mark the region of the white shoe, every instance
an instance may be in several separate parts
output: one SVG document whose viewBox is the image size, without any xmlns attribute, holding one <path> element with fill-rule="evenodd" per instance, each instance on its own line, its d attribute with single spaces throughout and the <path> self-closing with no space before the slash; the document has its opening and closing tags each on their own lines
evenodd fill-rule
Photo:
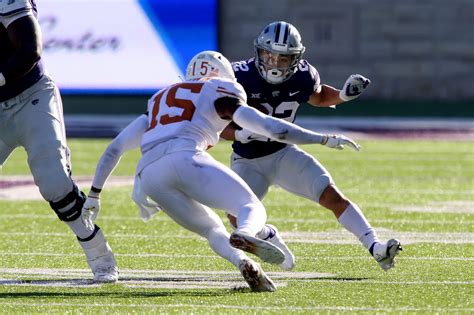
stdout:
<svg viewBox="0 0 474 315">
<path fill-rule="evenodd" d="M 261 268 L 259 264 L 249 259 L 243 259 L 239 265 L 239 270 L 253 292 L 274 292 L 276 289 L 276 287 L 272 280 L 267 276 Z"/>
<path fill-rule="evenodd" d="M 279 265 L 282 269 L 287 270 L 291 270 L 294 268 L 295 264 L 295 257 L 283 240 L 279 234 L 278 230 L 275 226 L 268 224 L 267 223 L 267 227 L 274 230 L 274 232 L 275 232 L 273 236 L 266 239 L 268 241 L 279 248 L 281 250 L 282 250 L 285 255 L 285 260 Z"/>
<path fill-rule="evenodd" d="M 95 236 L 91 240 L 85 241 L 79 241 L 86 255 L 88 263 L 94 276 L 94 282 L 103 283 L 113 283 L 118 281 L 118 277 L 119 271 L 115 260 L 114 255 L 101 230 L 98 230 Z"/>
<path fill-rule="evenodd" d="M 230 244 L 234 247 L 241 250 L 251 253 L 257 256 L 264 261 L 269 263 L 276 264 L 280 264 L 284 262 L 285 258 L 284 252 L 270 242 L 259 239 L 241 231 L 235 230 L 230 237 Z"/>
<path fill-rule="evenodd" d="M 395 257 L 402 250 L 401 243 L 395 239 L 391 239 L 385 244 L 378 243 L 374 245 L 373 256 L 377 262 L 378 262 L 382 269 L 386 271 L 390 269 L 395 266 Z"/>
<path fill-rule="evenodd" d="M 114 283 L 118 281 L 119 271 L 117 267 L 118 266 L 109 266 L 105 265 L 103 266 L 99 266 L 94 270 L 93 271 L 94 276 L 93 281 L 97 283 Z"/>
</svg>

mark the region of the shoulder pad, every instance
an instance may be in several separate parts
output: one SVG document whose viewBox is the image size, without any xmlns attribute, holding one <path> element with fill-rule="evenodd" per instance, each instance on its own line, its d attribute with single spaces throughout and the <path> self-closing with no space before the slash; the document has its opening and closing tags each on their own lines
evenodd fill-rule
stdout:
<svg viewBox="0 0 474 315">
<path fill-rule="evenodd" d="M 320 84 L 320 77 L 318 72 L 315 67 L 310 64 L 307 60 L 303 59 L 299 61 L 298 67 L 298 71 L 300 71 L 305 74 L 302 77 L 307 78 L 309 77 L 312 84 L 311 84 L 314 91 L 315 91 L 319 88 Z"/>
<path fill-rule="evenodd" d="M 246 93 L 241 85 L 237 81 L 233 81 L 225 79 L 217 78 L 208 81 L 213 87 L 217 93 L 224 97 L 234 97 L 239 99 L 246 103 L 247 99 Z"/>
</svg>

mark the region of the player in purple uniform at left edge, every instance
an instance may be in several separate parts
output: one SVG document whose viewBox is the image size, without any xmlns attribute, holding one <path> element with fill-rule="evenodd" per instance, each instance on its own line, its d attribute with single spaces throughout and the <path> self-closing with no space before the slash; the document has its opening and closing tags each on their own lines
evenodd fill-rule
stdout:
<svg viewBox="0 0 474 315">
<path fill-rule="evenodd" d="M 113 253 L 102 232 L 97 225 L 90 227 L 83 223 L 82 206 L 86 198 L 71 178 L 70 153 L 67 146 L 61 99 L 59 91 L 51 77 L 45 72 L 41 59 L 42 49 L 42 34 L 38 23 L 36 3 L 32 0 L 16 0 L 14 1 L 0 1 L 0 169 L 15 148 L 24 147 L 27 153 L 29 167 L 41 194 L 62 221 L 66 223 L 76 236 L 79 243 L 83 249 L 96 282 L 116 282 L 118 278 L 118 270 Z"/>
</svg>

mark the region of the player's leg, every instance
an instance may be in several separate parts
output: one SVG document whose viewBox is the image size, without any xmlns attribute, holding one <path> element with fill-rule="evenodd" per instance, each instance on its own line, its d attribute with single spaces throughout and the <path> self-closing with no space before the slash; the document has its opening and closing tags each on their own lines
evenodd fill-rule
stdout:
<svg viewBox="0 0 474 315">
<path fill-rule="evenodd" d="M 224 209 L 237 217 L 237 224 L 238 228 L 247 230 L 250 234 L 255 235 L 264 226 L 266 219 L 266 211 L 263 205 L 247 184 L 234 172 L 224 165 L 218 162 L 206 152 L 199 152 L 192 156 L 188 156 L 185 162 L 187 164 L 196 166 L 188 169 L 182 174 L 187 176 L 180 184 L 190 197 L 212 208 Z"/>
<path fill-rule="evenodd" d="M 141 173 L 140 180 L 140 184 L 144 192 L 160 205 L 164 212 L 176 222 L 185 228 L 207 239 L 210 246 L 217 254 L 230 262 L 238 268 L 253 291 L 274 291 L 275 287 L 273 283 L 265 274 L 258 264 L 253 261 L 242 251 L 230 245 L 229 240 L 230 236 L 219 216 L 208 207 L 194 200 L 187 195 L 181 187 L 181 180 L 178 179 L 179 175 L 174 169 L 170 162 L 177 162 L 176 157 L 172 157 L 171 160 L 165 157 L 147 166 Z M 160 173 L 160 177 L 155 175 Z"/>
<path fill-rule="evenodd" d="M 230 246 L 229 241 L 229 234 L 225 228 L 221 220 L 214 211 L 190 198 L 182 192 L 166 185 L 167 179 L 158 178 L 156 171 L 160 164 L 154 163 L 145 168 L 141 174 L 141 184 L 144 191 L 151 198 L 156 201 L 167 215 L 177 223 L 183 227 L 207 239 L 210 246 L 218 255 L 226 259 L 237 267 L 242 259 L 246 258 L 246 255 L 241 251 Z M 159 177 L 163 177 L 163 172 L 161 172 Z"/>
<path fill-rule="evenodd" d="M 0 170 L 14 149 L 20 145 L 17 140 L 16 127 L 13 121 L 14 112 L 10 112 L 12 109 L 5 110 L 2 108 L 0 108 Z"/>
<path fill-rule="evenodd" d="M 250 188 L 255 195 L 261 200 L 265 197 L 271 184 L 272 178 L 272 174 L 266 174 L 261 166 L 265 164 L 256 162 L 262 159 L 247 159 L 240 157 L 233 152 L 231 159 L 231 168 L 235 173 L 241 177 Z M 237 228 L 237 219 L 233 214 L 227 213 L 228 220 L 234 228 Z M 265 226 L 262 228 L 265 229 Z"/>
<path fill-rule="evenodd" d="M 379 240 L 375 231 L 368 221 L 360 208 L 353 202 L 344 196 L 334 184 L 330 184 L 324 191 L 320 199 L 320 204 L 329 209 L 333 210 L 340 224 L 347 230 L 354 234 L 380 265 L 382 269 L 386 271 L 395 266 L 395 257 L 402 249 L 400 242 L 395 239 L 391 239 L 387 242 L 383 243 Z"/>
<path fill-rule="evenodd" d="M 175 185 L 188 196 L 200 203 L 212 208 L 225 209 L 237 217 L 238 228 L 231 236 L 231 244 L 258 256 L 263 260 L 272 263 L 276 263 L 285 256 L 278 248 L 267 242 L 255 238 L 256 233 L 264 226 L 266 218 L 266 211 L 262 204 L 240 177 L 227 167 L 218 162 L 205 152 L 177 152 L 160 159 L 168 162 L 176 173 L 178 181 Z M 239 244 L 235 242 L 238 238 Z"/>
<path fill-rule="evenodd" d="M 0 141 L 0 171 L 1 169 L 13 150 L 16 148 L 11 146 L 10 146 L 3 142 L 1 138 Z"/>
<path fill-rule="evenodd" d="M 208 153 L 197 156 L 203 164 L 209 166 L 205 168 L 213 179 L 211 185 L 206 185 L 207 191 L 200 190 L 195 192 L 194 198 L 212 207 L 224 209 L 232 215 L 237 217 L 236 224 L 237 228 L 231 235 L 230 241 L 233 246 L 252 253 L 258 256 L 266 262 L 280 264 L 284 259 L 284 252 L 267 241 L 256 237 L 259 232 L 265 227 L 266 216 L 266 212 L 262 204 L 244 181 L 234 172 L 220 163 L 214 160 Z M 217 198 L 215 196 L 215 191 L 219 192 Z M 268 189 L 266 185 L 264 191 Z M 211 199 L 207 199 L 210 195 Z"/>
<path fill-rule="evenodd" d="M 391 264 L 393 267 L 393 259 L 401 248 L 398 240 L 395 246 L 393 241 L 389 249 L 386 244 L 380 243 L 375 231 L 369 223 L 358 206 L 347 198 L 337 187 L 334 183 L 328 171 L 314 158 L 296 146 L 289 146 L 286 150 L 285 155 L 281 160 L 281 166 L 276 177 L 276 182 L 285 189 L 291 192 L 319 203 L 324 207 L 332 211 L 342 226 L 347 230 L 355 235 L 374 257 L 384 250 L 391 257 L 387 263 L 387 255 L 384 254 L 382 258 L 376 258 L 384 269 Z M 399 248 L 398 252 L 395 248 Z"/>
<path fill-rule="evenodd" d="M 69 151 L 67 147 L 64 129 L 64 123 L 62 115 L 62 107 L 58 91 L 52 82 L 46 79 L 42 79 L 33 87 L 38 89 L 27 102 L 23 109 L 16 114 L 15 119 L 18 124 L 23 123 L 18 131 L 20 135 L 21 143 L 26 149 L 28 156 L 28 161 L 35 183 L 39 188 L 40 192 L 45 200 L 49 201 L 50 205 L 60 219 L 66 223 L 76 236 L 85 253 L 89 264 L 94 275 L 94 280 L 102 282 L 115 282 L 119 276 L 114 256 L 101 230 L 96 225 L 93 231 L 88 229 L 81 219 L 82 206 L 85 200 L 84 194 L 80 191 L 71 178 L 70 170 Z M 30 104 L 32 99 L 39 100 Z"/>
<path fill-rule="evenodd" d="M 329 173 L 320 162 L 296 146 L 287 146 L 285 149 L 281 150 L 281 156 L 279 160 L 278 167 L 274 168 L 276 173 L 275 178 L 275 183 L 286 190 L 292 193 L 309 199 L 318 202 L 320 197 L 324 190 L 332 181 L 331 175 Z"/>
<path fill-rule="evenodd" d="M 261 201 L 265 196 L 274 179 L 275 175 L 274 168 L 278 168 L 278 162 L 280 155 L 277 151 L 277 153 L 264 157 L 256 159 L 245 159 L 240 157 L 234 153 L 231 158 L 231 167 L 249 186 L 256 195 L 257 195 Z M 262 240 L 268 241 L 282 250 L 285 255 L 285 259 L 280 265 L 281 269 L 289 270 L 293 269 L 295 264 L 295 257 L 280 235 L 278 229 L 273 225 L 269 224 L 265 224 L 263 228 L 255 235 Z M 236 218 L 230 214 L 227 214 L 230 223 L 236 228 Z"/>
<path fill-rule="evenodd" d="M 242 158 L 237 155 L 233 152 L 231 159 L 231 169 L 241 177 L 247 184 L 251 189 L 256 196 L 261 200 L 265 197 L 271 184 L 273 175 L 272 173 L 266 173 L 262 167 L 263 163 L 258 163 L 258 161 L 266 158 L 254 159 L 248 159 Z"/>
</svg>

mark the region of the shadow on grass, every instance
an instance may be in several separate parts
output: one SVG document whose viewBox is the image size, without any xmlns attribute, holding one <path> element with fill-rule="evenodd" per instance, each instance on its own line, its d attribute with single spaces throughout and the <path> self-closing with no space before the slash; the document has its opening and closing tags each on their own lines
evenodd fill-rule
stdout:
<svg viewBox="0 0 474 315">
<path fill-rule="evenodd" d="M 112 284 L 105 284 L 94 283 L 91 279 L 77 278 L 43 279 L 0 279 L 0 295 L 0 299 L 8 299 L 34 297 L 66 298 L 83 297 L 133 298 L 142 298 L 169 297 L 173 296 L 180 297 L 213 297 L 226 296 L 233 293 L 247 293 L 251 291 L 240 276 L 218 275 L 208 276 L 175 276 L 171 275 L 167 277 L 121 277 L 118 283 Z M 286 281 L 296 281 L 300 280 L 314 282 L 331 280 L 341 282 L 362 282 L 369 279 L 365 277 L 351 277 L 321 276 L 306 274 L 292 277 L 290 273 L 272 275 L 273 279 L 282 286 L 286 286 Z M 12 288 L 16 291 L 21 290 L 30 292 L 12 292 Z M 7 290 L 11 292 L 1 292 Z"/>
<path fill-rule="evenodd" d="M 117 298 L 121 299 L 136 298 L 145 298 L 168 297 L 211 297 L 228 296 L 230 290 L 221 289 L 223 292 L 214 292 L 199 290 L 170 290 L 153 292 L 147 291 L 132 291 L 122 292 L 118 291 L 114 292 L 48 292 L 41 291 L 29 292 L 18 292 L 0 293 L 0 300 L 7 299 L 38 298 L 78 298 L 82 299 L 86 297 L 109 298 Z"/>
<path fill-rule="evenodd" d="M 225 296 L 232 292 L 236 292 L 235 287 L 221 288 L 187 288 L 179 286 L 179 282 L 202 281 L 206 281 L 204 279 L 188 278 L 183 279 L 170 277 L 171 278 L 125 278 L 114 284 L 99 284 L 87 279 L 73 278 L 66 279 L 30 280 L 25 279 L 21 280 L 12 280 L 0 279 L 0 290 L 4 291 L 5 289 L 26 290 L 30 292 L 0 292 L 0 300 L 5 299 L 36 297 L 62 298 L 87 297 L 130 298 L 146 298 L 178 296 L 201 297 L 212 297 Z M 177 283 L 175 288 L 163 287 L 149 288 L 123 287 L 123 285 L 137 281 L 148 284 L 168 282 L 173 283 Z M 48 292 L 51 290 L 61 290 L 61 292 Z M 100 291 L 90 291 L 91 289 Z M 245 288 L 242 292 L 246 292 Z M 72 292 L 69 290 L 77 290 Z"/>
</svg>

